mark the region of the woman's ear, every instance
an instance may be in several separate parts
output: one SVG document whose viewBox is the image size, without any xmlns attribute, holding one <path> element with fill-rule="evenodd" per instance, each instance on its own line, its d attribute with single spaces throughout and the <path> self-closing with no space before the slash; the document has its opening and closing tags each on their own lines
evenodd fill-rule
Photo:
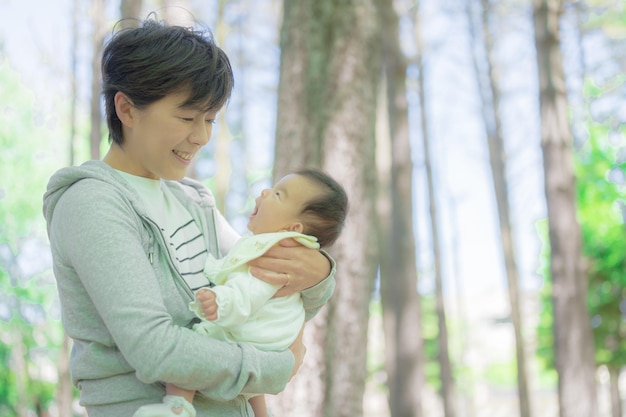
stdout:
<svg viewBox="0 0 626 417">
<path fill-rule="evenodd" d="M 132 127 L 134 116 L 134 111 L 135 107 L 129 97 L 120 91 L 118 91 L 114 97 L 115 110 L 118 117 L 123 124 L 129 127 Z"/>
</svg>

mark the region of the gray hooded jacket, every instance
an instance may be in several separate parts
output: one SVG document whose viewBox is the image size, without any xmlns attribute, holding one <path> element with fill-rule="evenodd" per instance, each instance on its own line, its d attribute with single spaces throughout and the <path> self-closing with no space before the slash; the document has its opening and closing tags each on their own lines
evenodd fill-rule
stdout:
<svg viewBox="0 0 626 417">
<path fill-rule="evenodd" d="M 142 404 L 160 402 L 164 393 L 162 380 L 199 392 L 194 403 L 198 416 L 227 417 L 253 414 L 240 393 L 277 393 L 284 389 L 294 365 L 292 352 L 262 352 L 244 344 L 227 344 L 195 333 L 188 328 L 195 315 L 187 307 L 194 296 L 173 265 L 158 226 L 148 215 L 138 194 L 118 173 L 102 161 L 90 161 L 78 167 L 62 168 L 51 178 L 44 196 L 44 207 L 61 305 L 64 329 L 73 340 L 70 368 L 73 382 L 81 391 L 81 402 L 92 415 L 118 417 L 132 414 Z M 188 210 L 202 231 L 209 252 L 218 257 L 228 252 L 238 237 L 215 207 L 214 198 L 206 187 L 190 179 L 166 182 L 167 186 Z M 334 288 L 334 266 L 330 277 L 302 294 L 308 318 L 312 317 L 330 297 Z"/>
</svg>

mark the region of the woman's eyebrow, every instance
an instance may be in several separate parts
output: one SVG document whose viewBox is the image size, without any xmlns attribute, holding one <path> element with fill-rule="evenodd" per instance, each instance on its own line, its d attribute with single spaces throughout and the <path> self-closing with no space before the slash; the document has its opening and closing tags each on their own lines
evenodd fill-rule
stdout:
<svg viewBox="0 0 626 417">
<path fill-rule="evenodd" d="M 187 104 L 184 102 L 182 102 L 177 105 L 177 108 L 180 108 L 178 109 L 190 111 L 202 112 L 202 107 L 197 105 L 198 104 Z"/>
</svg>

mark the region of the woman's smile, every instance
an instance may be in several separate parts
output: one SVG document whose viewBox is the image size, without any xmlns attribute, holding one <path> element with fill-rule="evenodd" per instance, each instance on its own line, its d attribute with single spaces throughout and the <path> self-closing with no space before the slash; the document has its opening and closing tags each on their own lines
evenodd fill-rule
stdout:
<svg viewBox="0 0 626 417">
<path fill-rule="evenodd" d="M 194 156 L 194 153 L 183 152 L 181 151 L 175 150 L 171 151 L 179 158 L 181 159 L 187 164 L 191 161 Z"/>
</svg>

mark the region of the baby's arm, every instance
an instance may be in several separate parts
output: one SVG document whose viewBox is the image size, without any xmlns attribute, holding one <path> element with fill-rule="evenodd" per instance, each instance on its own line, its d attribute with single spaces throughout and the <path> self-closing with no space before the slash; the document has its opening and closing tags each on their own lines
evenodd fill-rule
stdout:
<svg viewBox="0 0 626 417">
<path fill-rule="evenodd" d="M 196 301 L 190 305 L 191 309 L 200 317 L 211 321 L 220 327 L 228 327 L 241 324 L 244 322 L 270 299 L 274 296 L 280 285 L 272 285 L 252 277 L 248 272 L 237 272 L 231 274 L 225 284 L 199 290 L 196 294 Z"/>
</svg>

